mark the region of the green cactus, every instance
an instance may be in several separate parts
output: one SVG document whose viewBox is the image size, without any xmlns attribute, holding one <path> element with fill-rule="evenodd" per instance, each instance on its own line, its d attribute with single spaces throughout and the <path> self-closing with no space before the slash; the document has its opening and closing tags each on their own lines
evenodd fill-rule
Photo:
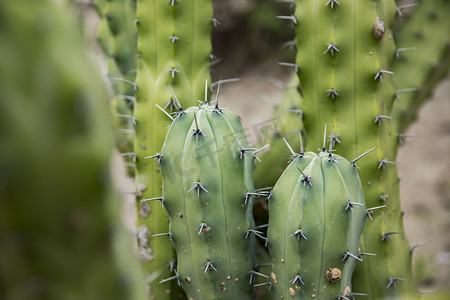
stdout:
<svg viewBox="0 0 450 300">
<path fill-rule="evenodd" d="M 344 157 L 356 157 L 359 153 L 378 145 L 376 152 L 360 163 L 360 175 L 368 208 L 388 206 L 374 214 L 373 221 L 367 222 L 361 243 L 361 251 L 376 253 L 376 257 L 370 257 L 357 267 L 353 286 L 355 291 L 368 294 L 371 299 L 377 299 L 391 294 L 416 293 L 412 278 L 409 246 L 403 234 L 402 214 L 400 209 L 397 173 L 394 163 L 397 151 L 397 134 L 390 116 L 395 94 L 389 76 L 392 76 L 389 67 L 395 54 L 395 48 L 391 29 L 396 11 L 394 1 L 365 1 L 338 3 L 334 1 L 328 1 L 325 6 L 321 1 L 297 1 L 295 16 L 299 21 L 296 27 L 298 52 L 297 58 L 303 103 L 304 123 L 309 145 L 316 145 L 323 137 L 319 126 L 327 121 L 335 124 L 336 134 L 331 139 L 338 137 L 341 143 L 335 146 Z M 388 242 L 381 238 L 391 232 L 401 232 Z M 400 281 L 399 277 L 403 281 L 399 284 L 391 284 L 392 280 Z"/>
<path fill-rule="evenodd" d="M 99 43 L 107 57 L 108 78 L 112 85 L 114 95 L 111 102 L 111 112 L 114 117 L 114 124 L 116 143 L 119 150 L 124 153 L 133 153 L 133 123 L 128 119 L 122 117 L 125 115 L 131 115 L 133 110 L 134 94 L 133 83 L 136 75 L 137 33 L 136 27 L 134 23 L 136 12 L 136 4 L 134 0 L 114 0 L 110 1 L 100 0 L 96 0 L 94 3 L 100 17 L 100 22 L 97 34 Z M 132 167 L 128 169 L 132 174 L 134 170 Z"/>
<path fill-rule="evenodd" d="M 297 154 L 275 185 L 269 203 L 268 245 L 272 258 L 272 267 L 271 280 L 274 299 L 308 299 L 312 298 L 323 299 L 347 299 L 354 295 L 351 281 L 353 272 L 363 253 L 359 253 L 359 240 L 364 227 L 366 212 L 362 186 L 355 166 L 340 156 L 331 154 L 331 149 L 317 154 L 310 152 Z"/>
<path fill-rule="evenodd" d="M 447 16 L 447 13 L 450 9 L 450 2 L 443 0 L 436 0 L 428 1 L 420 1 L 420 4 L 411 15 L 406 17 L 406 19 L 398 31 L 395 32 L 395 37 L 398 47 L 397 51 L 398 57 L 393 64 L 392 68 L 396 75 L 393 79 L 394 85 L 397 89 L 397 99 L 392 112 L 392 116 L 399 133 L 403 133 L 411 122 L 415 120 L 419 109 L 424 102 L 428 99 L 434 88 L 441 79 L 446 76 L 450 67 L 450 20 Z M 398 136 L 401 139 L 403 135 Z"/>
<path fill-rule="evenodd" d="M 120 203 L 110 179 L 110 164 L 112 143 L 107 112 L 107 96 L 102 80 L 85 55 L 85 45 L 82 38 L 80 25 L 74 11 L 65 2 L 44 0 L 0 1 L 0 103 L 0 298 L 13 300 L 42 299 L 145 299 L 145 294 L 138 262 L 133 254 L 131 236 L 125 232 L 119 219 Z"/>
<path fill-rule="evenodd" d="M 250 272 L 255 264 L 255 236 L 259 233 L 255 231 L 252 212 L 254 192 L 252 178 L 254 156 L 248 146 L 244 131 L 239 118 L 231 112 L 205 104 L 199 107 L 192 107 L 184 111 L 180 111 L 171 125 L 159 157 L 163 182 L 163 196 L 162 201 L 170 216 L 170 237 L 177 252 L 178 261 L 175 278 L 183 288 L 190 299 L 248 299 L 253 294 L 251 274 Z"/>
<path fill-rule="evenodd" d="M 197 100 L 204 98 L 204 82 L 209 76 L 209 61 L 212 50 L 210 40 L 212 25 L 212 2 L 207 0 L 195 1 L 147 1 L 137 0 L 138 58 L 134 112 L 132 119 L 135 123 L 135 134 L 134 151 L 136 155 L 136 181 L 138 201 L 161 195 L 161 187 L 162 183 L 159 168 L 150 157 L 159 152 L 163 143 L 166 129 L 169 124 L 169 119 L 154 104 L 171 111 L 178 111 L 178 106 L 167 88 L 167 84 L 173 87 L 176 94 L 182 100 L 184 106 L 197 105 Z M 151 237 L 139 246 L 144 259 L 144 270 L 147 276 L 152 297 L 157 300 L 183 297 L 183 292 L 174 281 L 159 285 L 160 281 L 173 275 L 168 266 L 173 266 L 176 256 L 169 239 L 160 237 Z M 138 226 L 142 232 L 156 234 L 168 232 L 169 226 L 167 214 L 156 201 L 138 202 Z"/>
</svg>

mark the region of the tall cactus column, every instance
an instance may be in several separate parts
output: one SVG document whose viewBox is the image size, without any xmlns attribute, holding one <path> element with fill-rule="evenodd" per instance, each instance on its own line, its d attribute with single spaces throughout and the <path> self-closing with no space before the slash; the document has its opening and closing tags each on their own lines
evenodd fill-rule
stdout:
<svg viewBox="0 0 450 300">
<path fill-rule="evenodd" d="M 107 111 L 107 97 L 103 83 L 92 63 L 85 55 L 84 42 L 74 13 L 65 1 L 33 0 L 0 1 L 0 232 L 0 299 L 112 299 L 146 299 L 138 263 L 133 254 L 131 235 L 125 233 L 119 217 L 120 202 L 114 191 L 110 176 L 110 164 L 112 145 L 112 138 Z"/>
<path fill-rule="evenodd" d="M 137 31 L 134 23 L 136 12 L 136 2 L 133 0 L 95 0 L 95 5 L 100 18 L 100 22 L 97 34 L 97 38 L 107 58 L 107 72 L 108 80 L 112 86 L 114 94 L 111 103 L 111 111 L 113 115 L 116 143 L 118 148 L 129 161 L 133 161 L 133 125 L 128 118 L 122 116 L 132 114 L 133 109 L 134 95 L 133 83 L 136 75 L 136 62 Z M 130 168 L 130 171 L 134 172 L 134 170 Z"/>
<path fill-rule="evenodd" d="M 397 45 L 397 58 L 392 67 L 396 75 L 393 79 L 397 92 L 397 97 L 392 114 L 399 133 L 403 134 L 407 127 L 414 121 L 421 106 L 429 97 L 437 83 L 448 74 L 450 67 L 450 18 L 446 17 L 450 9 L 450 2 L 445 0 L 420 1 L 419 6 L 405 19 L 399 30 L 394 33 Z"/>
<path fill-rule="evenodd" d="M 399 205 L 398 182 L 395 161 L 397 145 L 397 137 L 390 113 L 395 94 L 389 76 L 393 76 L 392 72 L 388 69 L 395 54 L 395 47 L 390 29 L 396 12 L 394 1 L 302 1 L 298 0 L 296 8 L 297 61 L 303 97 L 304 122 L 308 140 L 308 146 L 320 144 L 324 122 L 335 126 L 335 134 L 331 139 L 339 138 L 340 143 L 335 146 L 344 157 L 355 157 L 367 150 L 377 146 L 376 150 L 360 163 L 360 174 L 364 190 L 367 207 L 372 208 L 389 205 L 379 210 L 371 210 L 373 220 L 366 223 L 361 245 L 362 251 L 376 253 L 377 257 L 367 257 L 357 267 L 357 276 L 353 288 L 354 292 L 367 293 L 372 300 L 391 294 L 415 293 L 411 272 L 409 246 L 403 234 L 402 216 Z"/>
<path fill-rule="evenodd" d="M 146 199 L 161 197 L 161 177 L 158 166 L 154 160 L 149 158 L 157 154 L 161 149 L 170 119 L 154 105 L 157 104 L 168 111 L 178 111 L 179 107 L 167 86 L 170 85 L 179 99 L 183 99 L 182 104 L 187 106 L 205 98 L 204 91 L 205 80 L 209 78 L 209 59 L 212 50 L 210 40 L 212 25 L 212 4 L 210 0 L 162 1 L 150 1 L 138 0 L 137 5 L 138 51 L 138 65 L 136 81 L 136 100 L 133 119 L 135 126 L 136 179 L 137 191 L 139 248 L 144 260 L 144 266 L 152 297 L 158 299 L 179 298 L 183 293 L 177 286 L 176 280 L 161 284 L 159 282 L 174 275 L 172 271 L 175 260 L 175 253 L 168 237 L 154 235 L 168 232 L 168 215 L 158 201 L 140 201 Z"/>
</svg>

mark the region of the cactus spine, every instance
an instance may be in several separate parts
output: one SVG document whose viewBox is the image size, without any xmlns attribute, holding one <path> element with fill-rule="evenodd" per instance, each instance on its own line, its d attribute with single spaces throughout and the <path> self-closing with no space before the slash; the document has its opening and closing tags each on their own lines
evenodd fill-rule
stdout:
<svg viewBox="0 0 450 300">
<path fill-rule="evenodd" d="M 134 113 L 132 119 L 135 123 L 135 134 L 134 151 L 136 155 L 136 174 L 137 200 L 149 199 L 161 195 L 161 180 L 158 166 L 151 158 L 160 150 L 164 140 L 164 134 L 169 120 L 154 104 L 171 111 L 177 111 L 179 107 L 167 88 L 169 83 L 180 99 L 188 99 L 190 105 L 203 98 L 203 84 L 209 76 L 209 59 L 211 52 L 210 38 L 212 25 L 212 2 L 207 0 L 169 1 L 150 1 L 138 0 L 137 4 L 138 56 Z M 175 253 L 168 237 L 150 237 L 141 241 L 139 249 L 145 260 L 144 269 L 149 281 L 151 295 L 155 299 L 177 298 L 184 293 L 174 281 L 162 284 L 158 282 L 174 275 L 169 269 L 175 262 Z M 138 225 L 144 236 L 169 232 L 167 214 L 158 201 L 138 202 Z M 168 295 L 167 290 L 172 291 Z"/>
<path fill-rule="evenodd" d="M 399 133 L 403 133 L 407 127 L 416 117 L 421 104 L 429 97 L 433 89 L 442 78 L 446 76 L 450 67 L 450 19 L 445 15 L 450 9 L 450 2 L 443 0 L 435 0 L 433 1 L 420 1 L 420 4 L 409 17 L 408 15 L 399 30 L 395 32 L 395 37 L 397 45 L 397 57 L 392 68 L 396 75 L 393 79 L 397 92 L 396 91 L 397 100 L 393 109 L 392 116 Z M 401 139 L 402 135 L 398 137 Z"/>
<path fill-rule="evenodd" d="M 311 152 L 297 154 L 275 185 L 269 204 L 269 221 L 268 234 L 269 248 L 272 258 L 272 289 L 274 293 L 274 299 L 308 299 L 312 298 L 323 299 L 347 299 L 354 295 L 351 281 L 353 271 L 361 257 L 358 246 L 360 237 L 363 230 L 366 212 L 362 185 L 355 167 L 342 157 L 323 150 L 318 155 Z"/>
<path fill-rule="evenodd" d="M 138 263 L 133 255 L 131 237 L 126 235 L 119 221 L 119 200 L 110 181 L 111 135 L 107 113 L 107 96 L 97 70 L 91 67 L 92 62 L 86 58 L 84 45 L 75 14 L 66 3 L 43 0 L 0 2 L 0 5 L 0 135 L 0 299 L 145 299 Z"/>
<path fill-rule="evenodd" d="M 334 1 L 297 1 L 295 15 L 298 22 L 296 29 L 298 54 L 297 61 L 303 96 L 304 122 L 309 144 L 317 144 L 322 137 L 320 126 L 327 120 L 335 125 L 336 132 L 342 143 L 335 146 L 344 157 L 354 157 L 366 150 L 378 145 L 377 151 L 359 164 L 361 168 L 360 174 L 368 209 L 388 204 L 388 206 L 374 214 L 372 221 L 366 223 L 361 245 L 362 251 L 375 253 L 379 256 L 366 259 L 357 269 L 358 275 L 353 284 L 355 290 L 362 293 L 367 293 L 371 299 L 377 299 L 387 295 L 400 293 L 415 293 L 411 272 L 409 246 L 403 234 L 402 215 L 399 205 L 398 182 L 395 161 L 397 146 L 395 127 L 391 120 L 390 114 L 395 93 L 389 78 L 392 73 L 389 69 L 395 49 L 390 28 L 395 15 L 395 4 L 391 1 L 358 1 L 338 3 Z M 400 232 L 387 242 L 383 237 L 390 232 Z M 400 284 L 391 284 L 397 277 L 402 279 Z"/>
<path fill-rule="evenodd" d="M 251 177 L 254 157 L 248 147 L 244 131 L 238 117 L 228 111 L 205 104 L 200 107 L 192 107 L 184 111 L 180 111 L 171 125 L 162 149 L 160 162 L 163 179 L 163 203 L 170 216 L 170 237 L 177 252 L 178 260 L 176 279 L 186 292 L 190 299 L 249 299 L 252 293 L 250 271 L 255 264 L 255 238 L 254 223 L 252 214 L 253 200 L 251 195 L 254 191 Z"/>
</svg>

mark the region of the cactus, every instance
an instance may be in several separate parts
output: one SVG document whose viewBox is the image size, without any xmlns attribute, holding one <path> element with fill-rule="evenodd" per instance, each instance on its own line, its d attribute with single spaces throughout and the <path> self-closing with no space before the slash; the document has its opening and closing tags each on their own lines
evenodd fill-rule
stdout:
<svg viewBox="0 0 450 300">
<path fill-rule="evenodd" d="M 332 154 L 331 149 L 317 154 L 310 152 L 297 154 L 274 186 L 269 205 L 268 245 L 272 258 L 272 268 L 271 279 L 274 299 L 308 299 L 312 298 L 323 299 L 348 299 L 354 295 L 351 282 L 353 270 L 363 254 L 359 252 L 359 240 L 364 227 L 366 213 L 363 190 L 354 162 L 350 163 L 341 156 Z"/>
<path fill-rule="evenodd" d="M 212 4 L 210 0 L 194 1 L 148 1 L 138 0 L 137 4 L 138 56 L 134 113 L 131 118 L 135 123 L 135 133 L 134 152 L 136 156 L 136 173 L 137 201 L 161 195 L 161 187 L 162 183 L 159 168 L 150 157 L 158 158 L 156 153 L 160 151 L 169 119 L 157 108 L 155 104 L 170 111 L 179 109 L 167 87 L 167 83 L 171 85 L 180 99 L 190 99 L 182 105 L 197 104 L 196 100 L 203 99 L 203 84 L 209 76 L 209 62 L 211 51 L 210 38 L 212 25 Z M 159 284 L 160 281 L 174 275 L 168 266 L 175 264 L 175 253 L 169 239 L 161 237 L 150 237 L 142 240 L 139 247 L 144 259 L 144 269 L 149 283 L 151 296 L 157 300 L 183 297 L 183 292 L 174 281 L 167 283 Z M 156 201 L 138 202 L 138 226 L 142 235 L 167 233 L 169 229 L 167 214 Z"/>
<path fill-rule="evenodd" d="M 86 56 L 80 26 L 73 10 L 65 2 L 44 0 L 18 0 L 0 2 L 0 151 L 0 299 L 144 299 L 145 295 L 138 264 L 132 249 L 131 236 L 126 234 L 119 220 L 119 200 L 110 181 L 110 164 L 112 144 L 107 111 L 107 97 L 102 81 Z"/>
<path fill-rule="evenodd" d="M 392 116 L 399 133 L 403 133 L 411 122 L 415 120 L 419 109 L 423 102 L 428 99 L 434 88 L 441 79 L 446 76 L 450 67 L 450 21 L 446 14 L 450 8 L 450 1 L 440 0 L 433 1 L 420 1 L 420 4 L 411 15 L 406 17 L 406 19 L 398 31 L 395 32 L 395 38 L 398 46 L 397 53 L 397 58 L 392 67 L 396 75 L 393 79 L 394 85 L 397 89 L 397 100 L 393 109 Z M 403 135 L 398 136 L 401 139 Z"/>
<path fill-rule="evenodd" d="M 112 85 L 114 94 L 111 103 L 111 112 L 114 117 L 115 136 L 118 148 L 124 154 L 133 152 L 133 125 L 131 121 L 121 116 L 132 114 L 133 109 L 134 95 L 133 85 L 129 83 L 134 82 L 136 73 L 137 35 L 137 31 L 134 23 L 136 12 L 135 1 L 131 0 L 114 0 L 110 1 L 96 0 L 95 5 L 98 13 L 101 18 L 97 34 L 99 43 L 107 57 L 108 79 Z M 129 168 L 130 173 L 134 172 L 134 168 Z"/>
<path fill-rule="evenodd" d="M 184 111 L 180 110 L 170 127 L 159 158 L 163 180 L 163 196 L 161 200 L 170 217 L 170 227 L 169 236 L 177 252 L 178 262 L 174 278 L 183 288 L 190 299 L 248 299 L 252 294 L 250 271 L 255 264 L 255 236 L 259 233 L 255 231 L 252 213 L 254 192 L 252 180 L 252 173 L 254 156 L 248 146 L 244 131 L 238 117 L 229 111 L 210 106 L 206 102 L 199 107 L 191 107 Z"/>
<path fill-rule="evenodd" d="M 360 163 L 360 174 L 367 206 L 373 208 L 388 204 L 388 206 L 374 214 L 373 221 L 367 222 L 361 243 L 362 252 L 375 252 L 378 256 L 369 258 L 357 267 L 357 275 L 353 285 L 356 291 L 368 294 L 373 299 L 396 293 L 416 293 L 412 278 L 410 255 L 408 243 L 403 235 L 402 215 L 400 209 L 397 173 L 394 163 L 397 149 L 397 135 L 390 116 L 395 94 L 389 76 L 393 74 L 388 68 L 392 63 L 395 52 L 391 29 L 396 13 L 394 1 L 375 1 L 344 2 L 329 1 L 324 4 L 320 1 L 297 1 L 295 16 L 290 22 L 299 22 L 296 26 L 297 40 L 297 62 L 303 100 L 304 125 L 309 144 L 316 145 L 322 138 L 320 125 L 328 121 L 334 123 L 337 134 L 329 137 L 333 140 L 338 136 L 342 143 L 335 146 L 344 157 L 354 157 L 364 150 L 377 146 L 377 150 L 364 161 Z M 382 237 L 391 232 L 401 232 L 387 243 Z M 392 279 L 402 279 L 401 284 L 391 284 Z M 378 266 L 377 272 L 372 271 Z"/>
</svg>

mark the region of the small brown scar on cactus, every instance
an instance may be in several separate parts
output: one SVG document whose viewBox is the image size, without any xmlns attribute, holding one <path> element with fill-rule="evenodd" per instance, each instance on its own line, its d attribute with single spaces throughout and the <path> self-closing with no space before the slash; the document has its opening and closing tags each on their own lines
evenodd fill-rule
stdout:
<svg viewBox="0 0 450 300">
<path fill-rule="evenodd" d="M 206 223 L 202 222 L 196 229 L 199 229 L 198 234 L 199 236 L 201 233 L 202 232 L 207 233 L 211 230 L 211 226 L 210 228 Z"/>
<path fill-rule="evenodd" d="M 274 283 L 275 284 L 279 283 L 278 282 L 276 274 L 273 272 L 272 271 L 270 276 Z"/>
<path fill-rule="evenodd" d="M 386 28 L 384 23 L 378 16 L 373 25 L 373 32 L 374 36 L 377 40 L 381 40 L 385 34 Z"/>
<path fill-rule="evenodd" d="M 325 273 L 325 275 L 326 279 L 329 284 L 332 284 L 340 280 L 342 276 L 342 271 L 338 268 L 328 268 Z"/>
</svg>

